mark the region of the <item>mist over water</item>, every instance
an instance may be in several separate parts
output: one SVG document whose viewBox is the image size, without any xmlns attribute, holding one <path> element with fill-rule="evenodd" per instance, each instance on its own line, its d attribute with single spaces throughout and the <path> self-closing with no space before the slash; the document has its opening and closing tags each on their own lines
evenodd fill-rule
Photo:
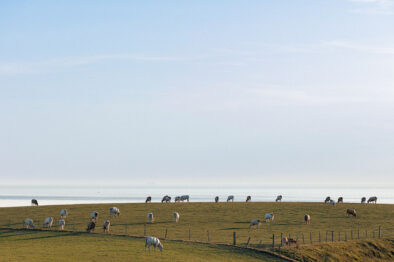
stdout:
<svg viewBox="0 0 394 262">
<path fill-rule="evenodd" d="M 274 201 L 277 195 L 283 195 L 283 201 L 290 202 L 322 202 L 327 195 L 336 200 L 339 196 L 343 197 L 345 202 L 350 202 L 359 203 L 363 196 L 367 197 L 374 196 L 378 196 L 378 203 L 394 203 L 394 188 L 391 186 L 356 186 L 352 187 L 340 185 L 336 186 L 311 186 L 289 185 L 283 186 L 277 185 L 255 186 L 251 185 L 231 186 L 227 185 L 223 186 L 179 186 L 181 185 L 171 186 L 146 185 L 142 186 L 78 186 L 74 187 L 70 186 L 0 186 L 0 207 L 21 206 L 29 206 L 32 198 L 36 198 L 40 205 L 83 204 L 88 203 L 143 203 L 148 195 L 152 196 L 152 202 L 160 202 L 162 197 L 167 194 L 171 196 L 173 200 L 176 196 L 186 194 L 190 195 L 190 202 L 213 202 L 216 195 L 219 196 L 221 201 L 225 201 L 228 195 L 235 195 L 235 202 L 244 202 L 247 195 L 251 195 L 253 201 Z"/>
</svg>

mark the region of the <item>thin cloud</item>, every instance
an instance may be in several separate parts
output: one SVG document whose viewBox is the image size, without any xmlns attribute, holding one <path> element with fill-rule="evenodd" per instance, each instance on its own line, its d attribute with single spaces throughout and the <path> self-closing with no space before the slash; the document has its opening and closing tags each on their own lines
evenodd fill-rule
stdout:
<svg viewBox="0 0 394 262">
<path fill-rule="evenodd" d="M 346 0 L 349 2 L 355 3 L 358 7 L 351 10 L 349 10 L 353 13 L 363 14 L 368 15 L 394 15 L 394 0 Z"/>
<path fill-rule="evenodd" d="M 352 42 L 344 41 L 339 41 L 335 40 L 333 41 L 329 41 L 324 43 L 325 46 L 329 46 L 334 47 L 348 49 L 356 51 L 363 52 L 378 54 L 387 55 L 394 55 L 394 47 L 386 47 L 369 45 L 365 45 Z"/>
</svg>

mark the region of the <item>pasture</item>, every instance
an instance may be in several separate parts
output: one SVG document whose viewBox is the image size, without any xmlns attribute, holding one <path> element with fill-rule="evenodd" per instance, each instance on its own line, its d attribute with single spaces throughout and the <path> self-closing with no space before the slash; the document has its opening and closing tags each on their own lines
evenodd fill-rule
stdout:
<svg viewBox="0 0 394 262">
<path fill-rule="evenodd" d="M 41 228 L 45 218 L 49 216 L 54 217 L 56 229 L 60 210 L 66 207 L 69 215 L 66 219 L 65 231 L 85 231 L 92 211 L 97 211 L 99 214 L 96 232 L 102 232 L 101 225 L 108 216 L 110 207 L 117 206 L 121 213 L 120 217 L 111 218 L 111 234 L 137 236 L 152 235 L 163 239 L 167 233 L 167 239 L 178 240 L 188 240 L 200 242 L 222 243 L 233 244 L 233 232 L 236 232 L 237 245 L 244 245 L 250 236 L 250 245 L 257 247 L 270 247 L 274 233 L 279 244 L 281 232 L 284 236 L 289 236 L 301 238 L 304 233 L 305 242 L 309 243 L 311 235 L 314 243 L 318 241 L 318 234 L 321 233 L 321 242 L 325 241 L 326 231 L 331 241 L 331 231 L 334 231 L 334 240 L 345 240 L 345 232 L 349 241 L 352 233 L 354 238 L 361 238 L 377 236 L 378 227 L 381 226 L 383 237 L 394 237 L 393 217 L 394 213 L 394 205 L 382 204 L 362 204 L 346 203 L 333 206 L 322 203 L 291 203 L 259 202 L 243 203 L 239 202 L 229 203 L 162 203 L 96 204 L 51 206 L 0 208 L 0 227 L 22 228 L 22 222 L 27 218 L 33 219 L 37 227 Z M 274 212 L 275 217 L 272 223 L 262 223 L 259 229 L 249 229 L 249 222 L 253 219 L 264 219 L 264 213 Z M 346 208 L 355 208 L 357 212 L 357 218 L 346 216 Z M 147 215 L 151 211 L 154 215 L 155 223 L 147 224 Z M 311 214 L 311 225 L 304 225 L 304 214 Z M 176 223 L 172 221 L 172 216 L 175 211 L 180 214 L 180 222 Z"/>
</svg>

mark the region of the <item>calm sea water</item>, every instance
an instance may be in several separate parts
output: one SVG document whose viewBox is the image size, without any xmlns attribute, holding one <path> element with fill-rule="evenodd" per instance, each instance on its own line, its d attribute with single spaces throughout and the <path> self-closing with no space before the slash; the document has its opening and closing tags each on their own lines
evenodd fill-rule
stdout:
<svg viewBox="0 0 394 262">
<path fill-rule="evenodd" d="M 212 202 L 217 194 L 220 197 L 220 201 L 224 201 L 230 194 L 235 196 L 235 201 L 245 201 L 247 195 L 252 195 L 252 201 L 274 201 L 277 195 L 283 195 L 283 201 L 297 202 L 295 201 L 322 202 L 326 196 L 330 196 L 336 200 L 340 195 L 344 197 L 345 202 L 360 202 L 361 197 L 378 196 L 378 203 L 394 203 L 394 188 L 390 186 L 367 187 L 329 186 L 277 186 L 79 186 L 75 187 L 67 186 L 0 186 L 0 207 L 17 206 L 29 206 L 32 198 L 36 198 L 40 205 L 73 204 L 94 203 L 117 203 L 126 202 L 135 203 L 144 202 L 148 195 L 152 196 L 152 202 L 159 202 L 163 195 L 167 194 L 174 197 L 178 195 L 189 194 L 191 202 Z"/>
</svg>

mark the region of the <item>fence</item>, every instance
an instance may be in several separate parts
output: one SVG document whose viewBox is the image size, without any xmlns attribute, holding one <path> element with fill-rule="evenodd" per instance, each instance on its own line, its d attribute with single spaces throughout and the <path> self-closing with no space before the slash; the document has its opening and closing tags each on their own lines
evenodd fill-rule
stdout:
<svg viewBox="0 0 394 262">
<path fill-rule="evenodd" d="M 392 228 L 388 228 L 385 232 L 381 226 L 376 226 L 372 229 L 329 230 L 325 231 L 318 231 L 290 233 L 276 232 L 271 235 L 264 234 L 260 231 L 250 231 L 240 230 L 236 231 L 230 229 L 226 230 L 194 228 L 190 225 L 183 225 L 180 227 L 168 227 L 163 224 L 157 223 L 148 224 L 146 223 L 122 224 L 115 223 L 111 225 L 111 234 L 116 235 L 143 236 L 154 235 L 160 238 L 171 240 L 183 240 L 210 243 L 221 243 L 247 247 L 271 249 L 272 248 L 279 248 L 288 244 L 284 242 L 287 239 L 289 245 L 303 245 L 344 241 L 373 238 L 380 238 L 388 236 L 393 237 Z M 86 231 L 87 224 L 81 223 L 70 223 L 65 225 L 65 231 L 75 231 L 79 232 Z M 22 228 L 24 223 L 13 223 L 8 220 L 8 224 L 4 224 L 2 228 Z M 38 224 L 35 228 L 45 230 L 57 230 L 59 226 L 55 225 L 51 228 L 45 228 Z M 95 231 L 98 233 L 102 232 L 102 226 L 97 226 Z"/>
</svg>

